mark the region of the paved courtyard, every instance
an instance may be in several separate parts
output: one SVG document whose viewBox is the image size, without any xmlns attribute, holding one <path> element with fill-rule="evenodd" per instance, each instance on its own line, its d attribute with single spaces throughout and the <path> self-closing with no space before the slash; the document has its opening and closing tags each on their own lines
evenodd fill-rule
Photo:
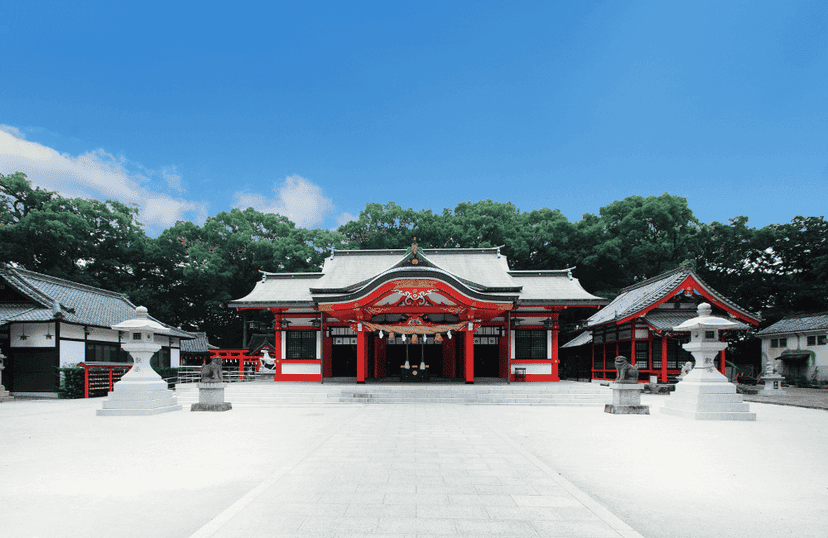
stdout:
<svg viewBox="0 0 828 538">
<path fill-rule="evenodd" d="M 823 536 L 828 517 L 828 411 L 752 403 L 758 422 L 694 422 L 658 413 L 667 396 L 643 396 L 642 401 L 653 406 L 651 416 L 616 416 L 603 413 L 600 407 L 484 406 L 433 404 L 283 406 L 275 408 L 240 408 L 224 413 L 175 412 L 151 417 L 96 417 L 101 400 L 51 401 L 16 401 L 0 405 L 0 534 L 5 537 L 119 536 L 207 537 L 314 536 L 325 537 L 484 536 L 667 537 L 764 536 Z"/>
</svg>

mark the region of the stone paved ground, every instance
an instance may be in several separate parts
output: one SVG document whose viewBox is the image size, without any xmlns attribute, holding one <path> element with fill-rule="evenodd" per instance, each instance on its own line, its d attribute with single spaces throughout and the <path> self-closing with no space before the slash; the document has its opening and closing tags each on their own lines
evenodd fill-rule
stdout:
<svg viewBox="0 0 828 538">
<path fill-rule="evenodd" d="M 276 536 L 354 537 L 359 536 L 462 536 L 466 537 L 505 536 L 635 537 L 640 535 L 521 447 L 491 429 L 464 405 L 374 405 L 365 407 L 294 466 L 285 466 L 192 536 L 196 538 L 246 538 Z"/>
<path fill-rule="evenodd" d="M 175 412 L 151 417 L 95 417 L 102 400 L 18 401 L 0 404 L 0 537 L 109 537 L 308 536 L 635 536 L 683 538 L 825 536 L 828 490 L 828 413 L 822 410 L 756 403 L 757 422 L 738 423 L 689 421 L 657 412 L 668 396 L 644 395 L 642 402 L 652 406 L 652 415 L 624 416 L 604 414 L 599 407 L 490 406 L 430 404 L 285 406 L 269 408 L 240 408 L 224 413 Z"/>
</svg>

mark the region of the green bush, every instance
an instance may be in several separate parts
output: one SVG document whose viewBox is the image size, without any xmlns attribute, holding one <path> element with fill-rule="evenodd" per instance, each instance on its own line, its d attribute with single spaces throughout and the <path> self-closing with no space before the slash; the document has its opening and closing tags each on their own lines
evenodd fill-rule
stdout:
<svg viewBox="0 0 828 538">
<path fill-rule="evenodd" d="M 60 398 L 73 399 L 84 398 L 84 372 L 83 368 L 60 368 L 62 381 L 59 393 Z"/>
</svg>

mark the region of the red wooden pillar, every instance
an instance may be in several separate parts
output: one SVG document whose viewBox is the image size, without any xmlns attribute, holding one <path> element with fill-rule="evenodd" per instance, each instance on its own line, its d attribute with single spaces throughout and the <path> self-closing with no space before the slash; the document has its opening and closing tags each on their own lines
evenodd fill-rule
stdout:
<svg viewBox="0 0 828 538">
<path fill-rule="evenodd" d="M 111 365 L 108 369 L 109 383 L 109 392 L 111 392 L 114 390 L 113 381 L 113 368 Z"/>
<path fill-rule="evenodd" d="M 282 341 L 281 326 L 279 322 L 274 330 L 275 330 L 274 350 L 274 354 L 273 358 L 276 365 L 276 375 L 274 375 L 274 382 L 278 381 L 281 376 L 281 362 L 283 358 L 282 355 Z M 278 317 L 276 321 L 280 321 Z"/>
<path fill-rule="evenodd" d="M 720 353 L 720 371 L 722 375 L 726 375 L 726 371 L 725 369 L 726 365 L 725 356 L 725 349 L 722 349 Z"/>
<path fill-rule="evenodd" d="M 86 365 L 84 365 L 84 398 L 89 398 L 89 367 Z"/>
<path fill-rule="evenodd" d="M 359 322 L 357 332 L 357 383 L 364 383 L 367 369 L 365 334 L 362 328 L 362 324 Z"/>
<path fill-rule="evenodd" d="M 473 329 L 471 328 L 472 324 L 470 322 L 468 330 L 465 333 L 464 352 L 465 350 L 465 382 L 468 384 L 474 384 L 474 356 Z"/>
<path fill-rule="evenodd" d="M 667 381 L 667 336 L 662 336 L 661 341 L 661 381 L 666 384 Z"/>
<path fill-rule="evenodd" d="M 558 340 L 559 332 L 558 313 L 552 313 L 551 316 L 552 321 L 551 332 L 550 347 L 552 363 L 551 366 L 551 381 L 556 382 L 560 381 L 559 374 L 559 351 Z"/>
</svg>

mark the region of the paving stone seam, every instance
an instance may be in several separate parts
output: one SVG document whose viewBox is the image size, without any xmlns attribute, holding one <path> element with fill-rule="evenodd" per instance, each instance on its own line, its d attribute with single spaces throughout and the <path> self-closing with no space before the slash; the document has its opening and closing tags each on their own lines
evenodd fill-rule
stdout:
<svg viewBox="0 0 828 538">
<path fill-rule="evenodd" d="M 359 415 L 359 413 L 354 413 L 348 419 L 343 421 L 338 428 L 310 447 L 304 455 L 293 462 L 282 466 L 261 483 L 231 505 L 190 536 L 190 538 L 209 538 L 217 533 L 238 514 L 252 503 L 268 489 L 274 485 L 285 475 L 304 461 L 312 456 L 317 449 L 327 442 Z"/>
<path fill-rule="evenodd" d="M 480 421 L 485 427 L 544 472 L 566 491 L 591 511 L 602 521 L 626 538 L 643 538 L 643 536 L 607 509 L 538 458 L 528 451 L 515 441 L 497 430 L 484 421 Z"/>
</svg>

